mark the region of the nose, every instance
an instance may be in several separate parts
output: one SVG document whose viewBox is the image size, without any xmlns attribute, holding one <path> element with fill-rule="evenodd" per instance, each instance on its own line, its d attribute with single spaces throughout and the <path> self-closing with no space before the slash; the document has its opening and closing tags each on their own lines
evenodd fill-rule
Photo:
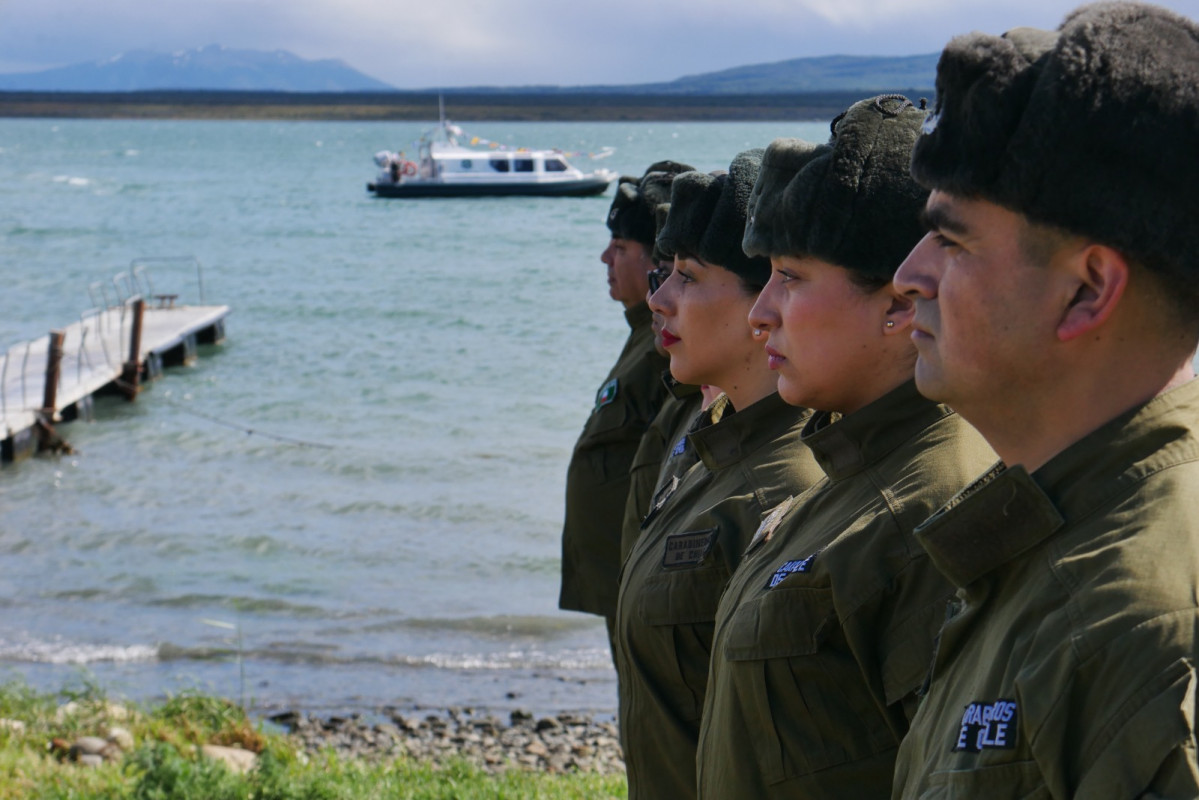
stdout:
<svg viewBox="0 0 1199 800">
<path fill-rule="evenodd" d="M 930 232 L 918 242 L 898 269 L 893 280 L 895 288 L 905 295 L 928 299 L 935 299 L 937 292 L 937 275 L 935 267 L 939 247 L 933 238 L 934 234 Z"/>
<path fill-rule="evenodd" d="M 778 294 L 781 285 L 778 279 L 778 273 L 773 273 L 750 310 L 748 317 L 748 322 L 751 328 L 769 331 L 777 327 L 779 322 L 778 303 Z"/>
<path fill-rule="evenodd" d="M 666 277 L 655 291 L 649 295 L 648 301 L 651 311 L 662 316 L 672 316 L 674 309 L 674 295 L 679 274 L 677 270 Z"/>
<path fill-rule="evenodd" d="M 605 249 L 601 252 L 600 260 L 608 266 L 612 266 L 614 262 L 612 251 L 612 245 L 610 242 Z"/>
</svg>

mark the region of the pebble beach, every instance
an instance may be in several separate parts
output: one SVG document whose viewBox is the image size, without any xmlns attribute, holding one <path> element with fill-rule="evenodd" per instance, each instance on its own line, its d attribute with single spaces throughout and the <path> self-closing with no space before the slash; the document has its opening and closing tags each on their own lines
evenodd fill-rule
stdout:
<svg viewBox="0 0 1199 800">
<path fill-rule="evenodd" d="M 504 719 L 468 708 L 452 708 L 441 714 L 429 714 L 421 718 L 393 712 L 384 722 L 370 722 L 360 716 L 322 718 L 297 712 L 274 714 L 269 720 L 289 731 L 306 753 L 314 756 L 331 749 L 341 757 L 376 762 L 404 756 L 439 764 L 451 759 L 461 759 L 489 772 L 520 768 L 556 773 L 579 771 L 609 774 L 625 770 L 615 723 L 570 713 L 538 717 L 524 710 L 514 710 Z"/>
</svg>

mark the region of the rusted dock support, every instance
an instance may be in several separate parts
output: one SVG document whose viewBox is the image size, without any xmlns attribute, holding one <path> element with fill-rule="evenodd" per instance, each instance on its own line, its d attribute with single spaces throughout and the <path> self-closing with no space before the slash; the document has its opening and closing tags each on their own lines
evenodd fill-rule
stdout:
<svg viewBox="0 0 1199 800">
<path fill-rule="evenodd" d="M 150 308 L 139 293 L 82 314 L 79 321 L 52 332 L 50 336 L 17 345 L 0 354 L 0 462 L 13 462 L 40 450 L 69 450 L 54 426 L 90 414 L 92 395 L 113 390 L 133 401 L 144 382 L 157 376 L 163 364 L 174 366 L 192 362 L 196 356 L 198 343 L 215 344 L 224 339 L 224 321 L 230 310 L 228 306 L 194 306 L 163 302 Z"/>
</svg>

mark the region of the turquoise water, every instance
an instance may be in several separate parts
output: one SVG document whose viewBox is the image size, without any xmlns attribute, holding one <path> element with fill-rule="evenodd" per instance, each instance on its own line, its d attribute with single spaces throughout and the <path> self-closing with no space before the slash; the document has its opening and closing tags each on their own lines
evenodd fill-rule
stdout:
<svg viewBox="0 0 1199 800">
<path fill-rule="evenodd" d="M 19 676 L 46 689 L 94 679 L 114 694 L 146 699 L 192 687 L 245 698 L 260 710 L 369 711 L 388 705 L 614 711 L 615 681 L 600 620 L 556 610 L 562 480 L 572 444 L 626 332 L 619 306 L 607 298 L 602 251 L 609 198 L 378 200 L 366 194 L 376 150 L 409 148 L 424 126 L 417 124 L 0 120 L 0 262 L 4 299 L 0 348 L 44 334 L 90 306 L 88 285 L 107 281 L 141 257 L 190 256 L 201 261 L 206 302 L 231 305 L 225 345 L 205 349 L 194 367 L 171 370 L 134 404 L 97 400 L 94 420 L 62 427 L 77 455 L 26 461 L 0 472 L 0 679 Z M 613 123 L 597 124 L 461 123 L 467 132 L 508 144 L 585 151 L 616 147 L 603 166 L 638 175 L 651 161 L 672 157 L 706 170 L 725 166 L 735 153 L 782 135 L 824 140 L 828 123 Z M 181 262 L 151 265 L 153 288 L 199 300 L 194 269 Z"/>
</svg>

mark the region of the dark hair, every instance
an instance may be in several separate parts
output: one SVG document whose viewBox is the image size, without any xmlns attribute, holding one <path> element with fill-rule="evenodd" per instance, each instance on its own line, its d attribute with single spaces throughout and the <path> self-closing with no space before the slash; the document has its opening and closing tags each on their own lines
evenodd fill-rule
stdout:
<svg viewBox="0 0 1199 800">
<path fill-rule="evenodd" d="M 1193 278 L 1185 277 L 1169 265 L 1153 263 L 1148 259 L 1134 259 L 1125 254 L 1131 273 L 1138 281 L 1144 280 L 1148 285 L 1156 303 L 1162 310 L 1164 317 L 1164 328 L 1180 329 L 1186 338 L 1188 350 L 1193 350 L 1199 341 L 1199 286 Z"/>
<path fill-rule="evenodd" d="M 1154 296 L 1153 301 L 1162 313 L 1165 328 L 1182 329 L 1191 343 L 1199 342 L 1199 286 L 1194 279 L 1184 275 L 1177 265 L 1168 263 L 1162 258 L 1132 254 L 1121 248 L 1095 240 L 1122 253 L 1130 268 L 1130 274 Z M 1083 234 L 1076 234 L 1058 227 L 1033 221 L 1024 216 L 1019 236 L 1019 246 L 1022 257 L 1031 264 L 1042 266 L 1047 264 L 1058 250 L 1065 246 L 1071 239 L 1092 238 Z"/>
<path fill-rule="evenodd" d="M 850 283 L 863 290 L 865 294 L 871 294 L 891 284 L 893 279 L 882 275 L 865 273 L 854 269 L 845 268 L 849 276 Z"/>
<path fill-rule="evenodd" d="M 741 286 L 747 294 L 755 295 L 760 294 L 766 284 L 756 281 L 738 271 L 726 267 L 722 265 L 709 263 L 698 256 L 689 252 L 684 247 L 677 247 L 674 254 L 676 258 L 695 261 L 706 266 L 719 268 L 731 273 L 737 277 Z"/>
</svg>

